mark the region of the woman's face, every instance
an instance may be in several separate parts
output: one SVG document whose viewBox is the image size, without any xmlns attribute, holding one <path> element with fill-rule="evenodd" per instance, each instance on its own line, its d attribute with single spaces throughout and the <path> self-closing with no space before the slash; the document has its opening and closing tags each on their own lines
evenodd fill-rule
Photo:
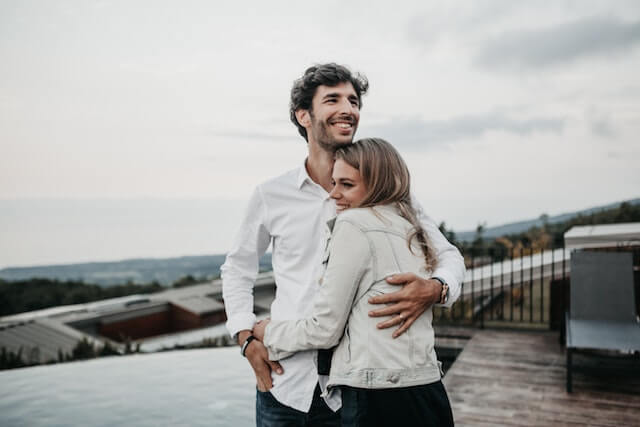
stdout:
<svg viewBox="0 0 640 427">
<path fill-rule="evenodd" d="M 364 199 L 367 190 L 362 179 L 360 172 L 341 159 L 337 159 L 334 164 L 332 176 L 334 187 L 329 196 L 335 200 L 336 204 L 336 209 L 338 213 L 346 209 L 359 206 Z"/>
</svg>

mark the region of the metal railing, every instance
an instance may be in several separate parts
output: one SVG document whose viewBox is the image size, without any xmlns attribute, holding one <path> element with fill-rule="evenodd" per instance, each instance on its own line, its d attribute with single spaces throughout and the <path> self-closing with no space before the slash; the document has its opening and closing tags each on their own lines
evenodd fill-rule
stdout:
<svg viewBox="0 0 640 427">
<path fill-rule="evenodd" d="M 456 324 L 483 327 L 487 326 L 496 327 L 555 328 L 564 312 L 566 291 L 565 286 L 568 280 L 569 270 L 569 251 L 562 247 L 551 249 L 535 249 L 528 246 L 517 249 L 498 251 L 490 248 L 484 251 L 470 250 L 464 254 L 467 271 L 459 298 L 450 309 L 434 307 L 434 322 L 441 324 Z"/>
</svg>

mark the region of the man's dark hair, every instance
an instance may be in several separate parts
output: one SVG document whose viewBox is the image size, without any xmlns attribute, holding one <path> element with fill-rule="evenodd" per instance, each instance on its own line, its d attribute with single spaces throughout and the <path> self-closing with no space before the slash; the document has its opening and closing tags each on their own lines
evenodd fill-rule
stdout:
<svg viewBox="0 0 640 427">
<path fill-rule="evenodd" d="M 360 108 L 362 107 L 362 102 L 361 97 L 367 92 L 369 85 L 367 78 L 359 73 L 352 73 L 347 67 L 333 63 L 310 66 L 301 78 L 295 81 L 291 91 L 290 104 L 290 119 L 298 129 L 299 133 L 308 141 L 307 131 L 297 120 L 295 114 L 297 110 L 304 109 L 312 111 L 312 100 L 318 86 L 323 85 L 333 87 L 341 83 L 351 83 L 358 97 Z"/>
</svg>

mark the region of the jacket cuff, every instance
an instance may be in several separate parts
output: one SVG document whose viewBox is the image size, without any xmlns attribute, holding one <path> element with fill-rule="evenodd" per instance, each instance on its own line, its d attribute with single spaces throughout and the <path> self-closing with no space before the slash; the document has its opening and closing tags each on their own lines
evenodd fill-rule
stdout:
<svg viewBox="0 0 640 427">
<path fill-rule="evenodd" d="M 263 344 L 266 348 L 268 353 L 269 360 L 274 361 L 278 361 L 290 357 L 296 353 L 294 352 L 280 350 L 276 350 L 272 345 L 273 336 L 271 327 L 273 326 L 273 320 L 266 326 L 263 340 Z"/>
</svg>

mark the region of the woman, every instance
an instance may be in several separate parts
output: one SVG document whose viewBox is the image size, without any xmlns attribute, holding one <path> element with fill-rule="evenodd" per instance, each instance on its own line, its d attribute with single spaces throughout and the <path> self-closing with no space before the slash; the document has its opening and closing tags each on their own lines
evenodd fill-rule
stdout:
<svg viewBox="0 0 640 427">
<path fill-rule="evenodd" d="M 397 290 L 395 286 L 386 283 L 385 277 L 410 270 L 427 278 L 435 267 L 435 259 L 426 234 L 418 223 L 410 198 L 410 179 L 406 164 L 390 144 L 380 139 L 363 139 L 336 150 L 333 177 L 335 186 L 330 195 L 335 200 L 339 216 L 328 224 L 331 231 L 323 259 L 325 270 L 315 298 L 312 317 L 300 320 L 260 322 L 254 329 L 254 335 L 264 343 L 272 360 L 280 360 L 297 351 L 336 346 L 332 358 L 328 387 L 332 394 L 340 390 L 342 397 L 342 421 L 344 426 L 412 425 L 451 426 L 453 421 L 450 405 L 441 380 L 441 373 L 434 349 L 434 334 L 432 326 L 432 312 L 429 308 L 404 334 L 394 339 L 389 329 L 381 330 L 376 327 L 378 320 L 367 316 L 372 307 L 368 302 L 369 297 Z"/>
</svg>

